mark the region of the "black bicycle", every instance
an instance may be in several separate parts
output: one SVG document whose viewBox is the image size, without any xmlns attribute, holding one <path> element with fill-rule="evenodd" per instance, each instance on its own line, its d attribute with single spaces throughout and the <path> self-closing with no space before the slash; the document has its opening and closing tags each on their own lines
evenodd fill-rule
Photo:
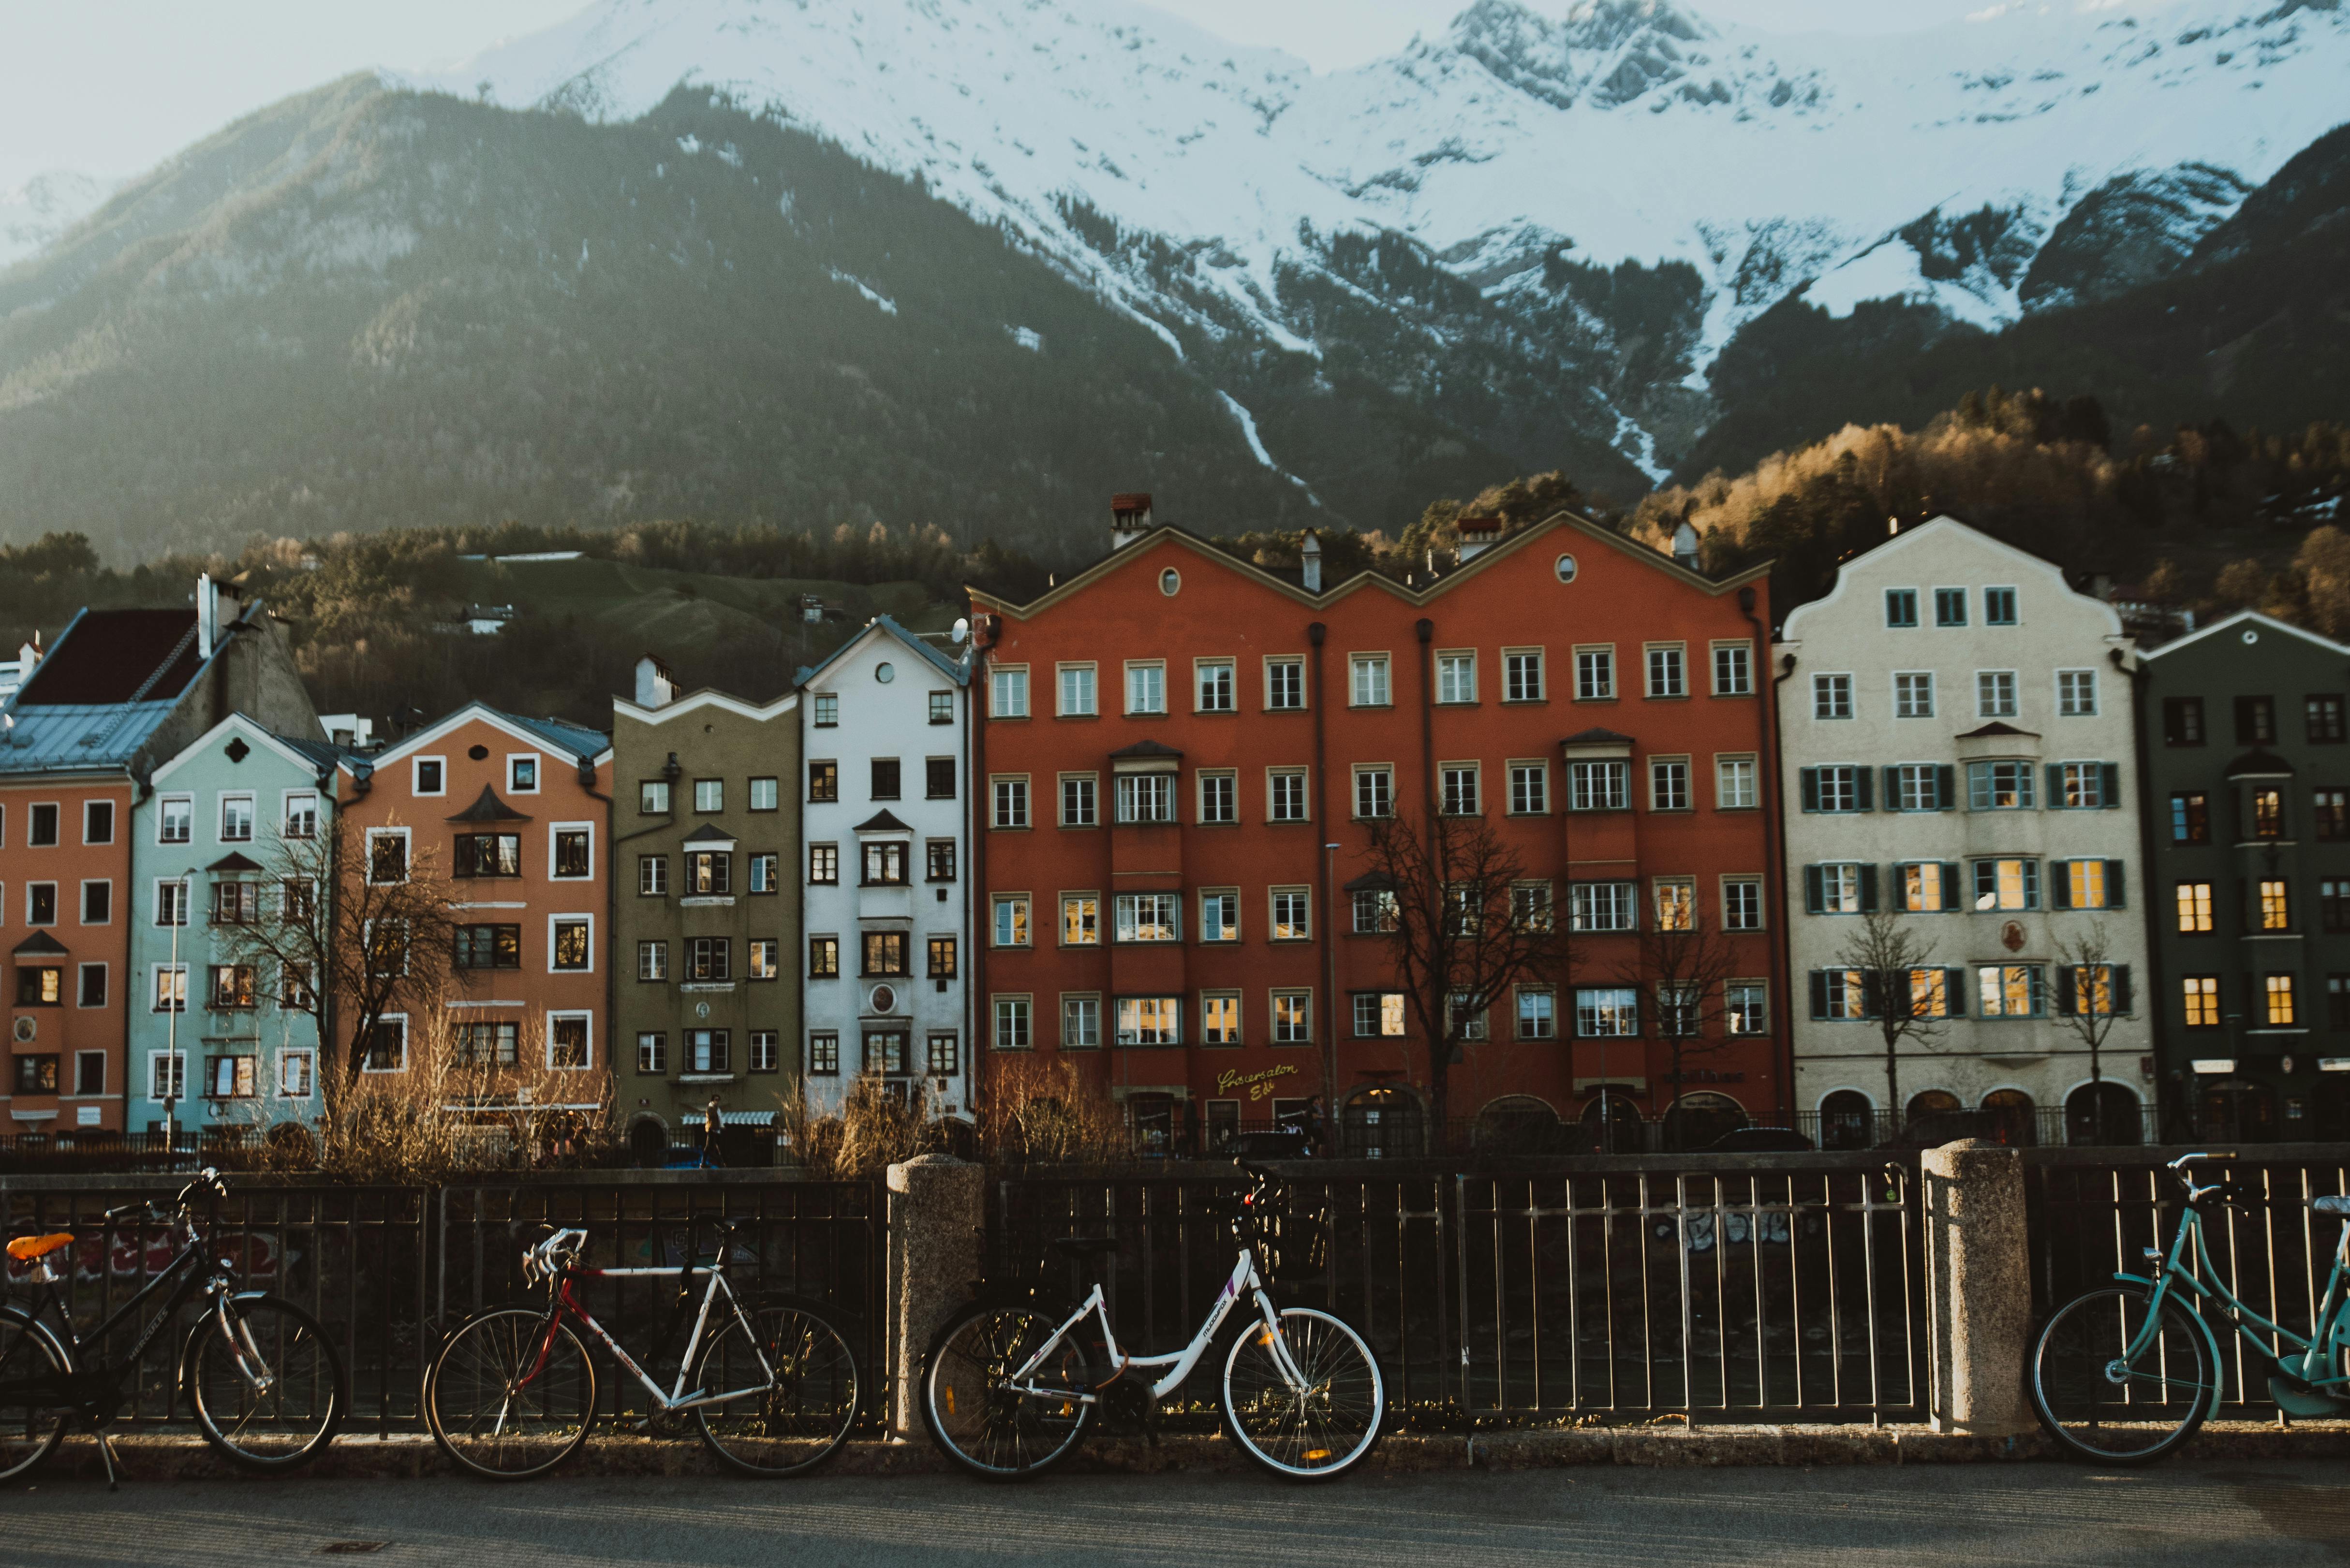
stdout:
<svg viewBox="0 0 2350 1568">
<path fill-rule="evenodd" d="M 120 1415 L 142 1357 L 192 1300 L 202 1307 L 179 1355 L 177 1376 L 204 1438 L 233 1460 L 256 1471 L 284 1471 L 307 1464 L 332 1440 L 348 1400 L 344 1367 L 325 1330 L 299 1306 L 266 1293 L 238 1291 L 234 1270 L 209 1247 L 192 1212 L 197 1199 L 226 1196 L 219 1172 L 206 1168 L 165 1208 L 146 1202 L 109 1210 L 106 1224 L 176 1232 L 180 1250 L 171 1262 L 83 1337 L 59 1295 L 57 1261 L 78 1240 L 72 1231 L 16 1238 L 5 1247 L 10 1258 L 31 1268 L 37 1293 L 31 1305 L 0 1304 L 0 1481 L 26 1475 L 53 1454 L 76 1419 L 96 1434 L 111 1487 L 116 1480 L 115 1459 L 104 1428 Z M 160 1303 L 118 1355 L 93 1355 L 160 1296 Z"/>
</svg>

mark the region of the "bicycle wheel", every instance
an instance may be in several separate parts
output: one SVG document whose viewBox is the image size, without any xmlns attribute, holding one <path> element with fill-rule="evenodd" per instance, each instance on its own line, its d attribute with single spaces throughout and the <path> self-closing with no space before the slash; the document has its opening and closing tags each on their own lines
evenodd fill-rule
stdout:
<svg viewBox="0 0 2350 1568">
<path fill-rule="evenodd" d="M 65 1435 L 68 1413 L 34 1403 L 0 1399 L 0 1480 L 12 1480 L 30 1472 L 53 1453 Z M 32 1380 L 62 1376 L 70 1370 L 70 1356 L 48 1328 L 17 1308 L 0 1309 L 0 1386 L 25 1384 Z"/>
<path fill-rule="evenodd" d="M 2027 1392 L 2041 1424 L 2071 1456 L 2105 1464 L 2139 1464 L 2152 1461 L 2186 1442 L 2204 1422 L 2220 1374 L 2206 1330 L 2177 1296 L 2166 1293 L 2153 1332 L 2135 1359 L 2124 1360 L 2126 1348 L 2147 1327 L 2151 1296 L 2144 1288 L 2112 1286 L 2088 1291 L 2056 1310 L 2037 1337 L 2028 1366 Z"/>
<path fill-rule="evenodd" d="M 595 1409 L 596 1376 L 585 1347 L 568 1325 L 528 1309 L 506 1309 L 476 1315 L 454 1334 L 432 1365 L 426 1402 L 427 1419 L 437 1444 L 460 1468 L 489 1480 L 521 1480 L 547 1472 L 577 1450 L 585 1440 Z"/>
<path fill-rule="evenodd" d="M 861 1384 L 847 1340 L 818 1310 L 803 1303 L 770 1300 L 744 1305 L 743 1314 L 729 1321 L 710 1341 L 694 1370 L 695 1386 L 707 1394 L 748 1389 L 745 1397 L 693 1409 L 702 1440 L 721 1459 L 747 1475 L 779 1478 L 808 1471 L 830 1458 L 846 1440 L 858 1412 Z"/>
<path fill-rule="evenodd" d="M 1010 1386 L 1008 1379 L 1046 1344 L 1061 1321 L 1024 1304 L 977 1304 L 952 1320 L 933 1340 L 925 1361 L 918 1401 L 925 1425 L 938 1448 L 962 1469 L 985 1480 L 1014 1480 L 1039 1476 L 1075 1451 L 1091 1424 L 1096 1407 L 1083 1397 L 1095 1382 L 1081 1347 L 1071 1339 L 1063 1339 L 1028 1378 L 1026 1392 Z"/>
<path fill-rule="evenodd" d="M 1385 1412 L 1383 1379 L 1369 1347 L 1354 1329 L 1328 1313 L 1308 1308 L 1288 1308 L 1280 1313 L 1282 1339 L 1301 1378 L 1294 1383 L 1283 1370 L 1271 1334 L 1261 1323 L 1244 1325 L 1228 1357 L 1223 1376 L 1224 1423 L 1228 1433 L 1242 1450 L 1268 1469 L 1293 1480 L 1327 1480 L 1339 1475 L 1368 1455 L 1381 1435 Z"/>
<path fill-rule="evenodd" d="M 306 1464 L 332 1441 L 348 1404 L 344 1367 L 326 1331 L 304 1311 L 281 1298 L 265 1296 L 231 1298 L 200 1317 L 188 1340 L 186 1386 L 199 1428 L 207 1440 L 238 1464 L 255 1470 L 286 1470 Z"/>
</svg>

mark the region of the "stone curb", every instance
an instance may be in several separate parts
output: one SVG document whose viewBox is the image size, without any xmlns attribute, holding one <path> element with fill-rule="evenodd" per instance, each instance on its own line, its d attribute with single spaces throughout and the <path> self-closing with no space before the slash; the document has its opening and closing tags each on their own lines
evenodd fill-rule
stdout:
<svg viewBox="0 0 2350 1568">
<path fill-rule="evenodd" d="M 1394 1435 L 1384 1439 L 1367 1468 L 1395 1473 L 1471 1469 L 1500 1471 L 1581 1467 L 1881 1466 L 2054 1460 L 2054 1446 L 2037 1430 L 2011 1437 L 1939 1433 L 1924 1428 L 1748 1427 L 1689 1429 L 1643 1427 Z M 1072 1459 L 1065 1473 L 1138 1473 L 1253 1470 L 1253 1467 L 1222 1437 L 1186 1432 L 1159 1438 L 1098 1435 Z M 2272 1461 L 2350 1458 L 2350 1423 L 2303 1423 L 2286 1430 L 2257 1422 L 2209 1424 L 2183 1453 L 2186 1460 Z M 413 1479 L 455 1473 L 425 1434 L 339 1438 L 317 1461 L 294 1475 L 310 1480 Z M 733 1476 L 697 1443 L 596 1434 L 560 1473 L 580 1476 Z M 199 1438 L 173 1434 L 117 1433 L 114 1446 L 127 1482 L 256 1479 L 226 1461 Z M 953 1474 L 951 1466 L 925 1441 L 903 1443 L 867 1440 L 848 1444 L 822 1475 Z M 104 1475 L 93 1441 L 74 1436 L 42 1475 L 98 1480 Z"/>
</svg>

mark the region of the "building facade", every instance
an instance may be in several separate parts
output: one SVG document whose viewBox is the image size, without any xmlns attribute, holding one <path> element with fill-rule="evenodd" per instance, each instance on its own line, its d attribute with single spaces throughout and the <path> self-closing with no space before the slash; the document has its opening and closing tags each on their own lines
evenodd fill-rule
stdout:
<svg viewBox="0 0 2350 1568">
<path fill-rule="evenodd" d="M 464 1069 L 485 1086 L 472 1097 L 484 1113 L 600 1110 L 609 1102 L 611 986 L 609 890 L 610 750 L 605 734 L 553 720 L 521 718 L 475 701 L 400 741 L 374 757 L 341 763 L 344 840 L 350 853 L 338 878 L 347 898 L 357 879 L 403 880 L 421 876 L 445 884 L 455 930 L 452 954 L 414 953 L 433 982 L 416 991 L 435 1000 L 384 1017 L 361 1052 L 360 1076 Z"/>
<path fill-rule="evenodd" d="M 2350 1138 L 2350 733 L 2344 712 L 2350 697 L 2350 647 L 2248 610 L 2161 647 L 2146 657 L 2145 715 L 2154 873 L 2146 899 L 2157 951 L 2165 1137 L 2230 1142 Z"/>
<path fill-rule="evenodd" d="M 131 814 L 153 771 L 233 712 L 244 711 L 282 733 L 315 733 L 316 717 L 280 627 L 258 602 L 244 606 L 200 578 L 193 609 L 81 611 L 0 712 L 0 944 L 8 953 L 2 994 L 9 1003 L 10 1072 L 0 1086 L 8 1107 L 5 1131 L 71 1137 L 150 1130 L 135 1115 L 130 1024 L 133 1009 L 147 1002 L 131 971 L 130 937 L 137 918 Z"/>
<path fill-rule="evenodd" d="M 2139 781 L 2135 748 L 2134 648 L 2112 607 L 2070 587 L 2058 567 L 1945 516 L 1911 528 L 1843 566 L 1830 594 L 1789 614 L 1777 649 L 1792 967 L 1805 993 L 1795 1053 L 1800 1104 L 1828 1145 L 1865 1144 L 1920 1113 L 1989 1109 L 2012 1141 L 2081 1136 L 2138 1137 L 2153 1089 L 2151 1011 L 2137 982 L 2146 973 Z M 1876 959 L 1901 963 L 1890 993 L 1918 1021 L 1887 1073 Z M 1872 929 L 1898 945 L 1871 953 Z"/>
<path fill-rule="evenodd" d="M 122 903 L 130 932 L 129 1014 L 130 1125 L 250 1132 L 281 1123 L 312 1123 L 319 1114 L 317 1013 L 313 1003 L 316 976 L 284 972 L 238 939 L 244 927 L 278 915 L 295 881 L 315 897 L 316 845 L 330 839 L 337 750 L 322 742 L 281 737 L 241 714 L 233 714 L 156 769 L 130 816 L 130 877 Z"/>
<path fill-rule="evenodd" d="M 619 1119 L 638 1157 L 650 1164 L 681 1137 L 698 1136 L 709 1102 L 717 1100 L 727 1132 L 721 1153 L 731 1164 L 759 1160 L 783 1096 L 796 1078 L 801 1035 L 799 835 L 800 730 L 796 692 L 760 705 L 710 690 L 679 695 L 666 670 L 650 657 L 639 661 L 635 701 L 615 699 L 612 739 L 615 1000 L 611 1026 Z"/>
<path fill-rule="evenodd" d="M 1769 607 L 1761 569 L 1721 582 L 1583 519 L 1563 515 L 1501 540 L 1499 524 L 1464 524 L 1461 564 L 1420 587 L 1367 574 L 1325 589 L 1315 544 L 1292 578 L 1263 571 L 1177 529 L 1149 526 L 1147 497 L 1122 497 L 1107 557 L 1025 606 L 975 593 L 986 709 L 978 732 L 983 982 L 992 1076 L 1009 1081 L 1022 1060 L 1072 1060 L 1105 1087 L 1146 1147 L 1201 1148 L 1323 1100 L 1356 1152 L 1409 1154 L 1431 1143 L 1430 1048 L 1399 986 L 1389 888 L 1373 842 L 1386 822 L 1475 821 L 1523 872 L 1511 897 L 1561 931 L 1557 956 L 1462 1024 L 1447 1077 L 1450 1118 L 1565 1147 L 1577 1122 L 1616 1137 L 1662 1117 L 1687 1146 L 1784 1111 L 1779 982 L 1774 974 L 1769 697 L 1759 669 Z M 1671 1050 L 1651 965 L 1659 932 L 1711 931 L 1725 955 L 1683 1016 L 1705 1020 Z"/>
<path fill-rule="evenodd" d="M 899 1094 L 920 1086 L 933 1115 L 962 1121 L 972 1113 L 972 1035 L 965 976 L 971 922 L 968 857 L 968 654 L 954 658 L 883 616 L 799 678 L 802 770 L 802 902 L 806 1087 L 811 1109 L 837 1112 L 855 1075 L 868 1073 Z"/>
</svg>

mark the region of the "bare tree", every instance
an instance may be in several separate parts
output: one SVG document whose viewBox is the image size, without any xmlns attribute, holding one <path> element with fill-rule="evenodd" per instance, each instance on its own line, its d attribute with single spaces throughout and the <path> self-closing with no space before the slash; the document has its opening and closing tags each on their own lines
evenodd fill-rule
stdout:
<svg viewBox="0 0 2350 1568">
<path fill-rule="evenodd" d="M 1719 929 L 1704 924 L 1692 898 L 1660 897 L 1653 918 L 1639 937 L 1634 956 L 1615 970 L 1616 983 L 1653 995 L 1658 1040 L 1668 1049 L 1670 1107 L 1680 1101 L 1689 1060 L 1718 1054 L 1726 1046 L 1727 1001 L 1723 984 L 1737 969 L 1741 957 L 1733 941 Z M 1674 1123 L 1673 1136 L 1678 1145 L 1679 1123 Z"/>
<path fill-rule="evenodd" d="M 1449 1128 L 1448 1072 L 1465 1022 L 1489 1011 L 1522 977 L 1547 972 L 1560 946 L 1548 884 L 1529 879 L 1524 863 L 1480 816 L 1430 815 L 1425 834 L 1400 816 L 1379 817 L 1371 824 L 1372 880 L 1391 902 L 1386 921 L 1389 950 L 1409 1006 L 1427 1044 L 1430 1110 L 1440 1138 Z"/>
<path fill-rule="evenodd" d="M 1898 1086 L 1899 1049 L 1905 1040 L 1925 1048 L 1939 1036 L 1949 1009 L 1944 971 L 1929 964 L 1934 944 L 1920 940 L 1906 922 L 1890 911 L 1866 913 L 1839 950 L 1827 982 L 1843 990 L 1837 1002 L 1844 1010 L 1856 1006 L 1876 1025 L 1883 1043 L 1888 1108 L 1897 1119 L 1902 1106 Z"/>
<path fill-rule="evenodd" d="M 438 873 L 435 849 L 413 847 L 409 835 L 381 835 L 371 840 L 338 814 L 323 819 L 311 837 L 278 836 L 266 855 L 260 897 L 240 909 L 242 919 L 217 924 L 219 945 L 235 963 L 253 966 L 262 985 L 275 985 L 279 1007 L 317 1018 L 322 1061 L 318 1078 L 330 1115 L 359 1072 L 386 1015 L 407 1012 L 422 1017 L 446 991 L 455 935 L 447 884 Z M 339 1048 L 341 1071 L 332 1070 Z"/>
<path fill-rule="evenodd" d="M 2077 1037 L 2089 1054 L 2091 1098 L 2096 1123 L 2092 1136 L 2098 1142 L 2108 1141 L 2107 1114 L 2100 1054 L 2116 1026 L 2130 1006 L 2125 972 L 2113 963 L 2114 948 L 2103 921 L 2095 921 L 2079 937 L 2059 940 L 2054 947 L 2059 961 L 2057 1011 L 2059 1022 Z"/>
</svg>

